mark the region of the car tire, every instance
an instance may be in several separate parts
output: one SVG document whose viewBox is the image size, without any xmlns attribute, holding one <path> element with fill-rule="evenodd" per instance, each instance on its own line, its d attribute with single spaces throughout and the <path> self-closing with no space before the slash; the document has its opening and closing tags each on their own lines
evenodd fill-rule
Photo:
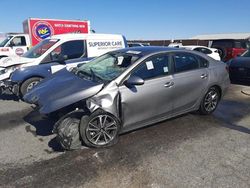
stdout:
<svg viewBox="0 0 250 188">
<path fill-rule="evenodd" d="M 99 110 L 90 115 L 90 116 L 86 115 L 81 118 L 80 129 L 80 134 L 83 142 L 89 147 L 99 148 L 102 147 L 108 147 L 113 145 L 117 143 L 118 141 L 119 134 L 120 128 L 121 127 L 120 122 L 116 117 L 111 114 L 101 110 Z"/>
<path fill-rule="evenodd" d="M 57 128 L 56 134 L 57 134 L 56 138 L 58 142 L 59 142 L 63 149 L 68 150 L 75 150 L 81 148 L 82 144 L 82 143 L 79 132 L 80 119 L 75 117 L 67 117 L 61 121 Z"/>
<path fill-rule="evenodd" d="M 203 98 L 200 105 L 199 112 L 200 114 L 204 115 L 208 115 L 214 112 L 216 109 L 218 105 L 220 98 L 220 94 L 219 90 L 215 87 L 211 87 L 207 92 Z"/>
<path fill-rule="evenodd" d="M 226 57 L 226 52 L 227 54 L 226 48 L 220 47 L 213 47 L 217 49 L 221 59 L 222 60 L 224 61 Z"/>
<path fill-rule="evenodd" d="M 30 78 L 26 80 L 21 84 L 20 91 L 20 96 L 23 97 L 26 93 L 32 89 L 33 89 L 33 87 L 39 83 L 42 79 L 41 77 L 34 77 Z"/>
</svg>

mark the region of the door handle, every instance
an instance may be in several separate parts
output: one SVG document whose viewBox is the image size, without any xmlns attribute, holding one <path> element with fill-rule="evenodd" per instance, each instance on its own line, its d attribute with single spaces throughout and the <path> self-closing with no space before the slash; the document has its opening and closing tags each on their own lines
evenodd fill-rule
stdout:
<svg viewBox="0 0 250 188">
<path fill-rule="evenodd" d="M 207 74 L 203 74 L 199 77 L 201 77 L 201 79 L 205 79 L 209 76 Z"/>
<path fill-rule="evenodd" d="M 172 87 L 174 84 L 174 82 L 167 82 L 164 86 L 168 88 Z"/>
</svg>

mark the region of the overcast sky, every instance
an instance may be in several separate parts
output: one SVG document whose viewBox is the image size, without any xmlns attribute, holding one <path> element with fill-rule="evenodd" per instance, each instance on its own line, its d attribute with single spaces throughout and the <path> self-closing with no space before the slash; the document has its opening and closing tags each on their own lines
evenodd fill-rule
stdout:
<svg viewBox="0 0 250 188">
<path fill-rule="evenodd" d="M 90 20 L 92 28 L 99 33 L 116 33 L 125 35 L 129 39 L 165 39 L 188 38 L 199 34 L 222 33 L 245 32 L 250 32 L 250 0 L 52 0 L 21 0 L 0 0 L 0 32 L 22 32 L 22 22 L 29 17 L 59 19 L 73 19 Z"/>
</svg>

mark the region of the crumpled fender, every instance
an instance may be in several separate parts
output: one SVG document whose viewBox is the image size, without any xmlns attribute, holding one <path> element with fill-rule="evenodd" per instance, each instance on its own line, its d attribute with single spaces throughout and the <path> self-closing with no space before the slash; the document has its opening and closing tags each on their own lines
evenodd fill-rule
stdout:
<svg viewBox="0 0 250 188">
<path fill-rule="evenodd" d="M 91 113 L 92 113 L 98 109 L 101 109 L 109 113 L 113 114 L 116 118 L 120 119 L 119 105 L 120 97 L 119 89 L 115 81 L 113 81 L 105 88 L 97 94 L 90 98 L 86 100 L 87 107 Z"/>
</svg>

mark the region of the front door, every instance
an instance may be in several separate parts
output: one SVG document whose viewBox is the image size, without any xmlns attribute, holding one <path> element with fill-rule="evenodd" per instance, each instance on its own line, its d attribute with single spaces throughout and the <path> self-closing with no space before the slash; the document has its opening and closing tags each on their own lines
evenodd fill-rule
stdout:
<svg viewBox="0 0 250 188">
<path fill-rule="evenodd" d="M 170 115 L 172 110 L 172 102 L 171 97 L 173 96 L 172 89 L 172 82 L 173 80 L 170 74 L 170 60 L 169 55 L 163 54 L 165 55 L 157 55 L 150 58 L 143 62 L 132 71 L 131 75 L 137 76 L 144 79 L 145 83 L 143 85 L 128 87 L 125 85 L 120 86 L 119 90 L 121 95 L 121 106 L 123 125 L 124 130 L 129 129 L 131 125 L 134 128 L 139 127 L 154 121 L 159 118 Z"/>
</svg>

